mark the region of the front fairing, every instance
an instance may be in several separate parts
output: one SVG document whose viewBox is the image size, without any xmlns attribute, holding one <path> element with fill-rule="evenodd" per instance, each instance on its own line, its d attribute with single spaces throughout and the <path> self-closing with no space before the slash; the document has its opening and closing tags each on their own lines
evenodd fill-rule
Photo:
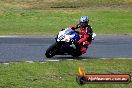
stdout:
<svg viewBox="0 0 132 88">
<path fill-rule="evenodd" d="M 57 44 L 58 42 L 59 48 L 58 54 L 63 53 L 68 53 L 69 54 L 73 51 L 77 51 L 75 50 L 76 48 L 76 44 L 75 46 L 76 42 L 76 40 L 77 42 L 80 38 L 78 33 L 77 33 L 73 30 L 69 28 L 68 28 L 64 30 L 59 32 L 59 33 L 56 38 L 55 37 Z"/>
<path fill-rule="evenodd" d="M 78 34 L 73 30 L 70 28 L 68 28 L 64 30 L 59 32 L 59 33 L 56 38 L 57 43 L 58 42 L 63 42 L 61 41 L 66 42 L 70 42 L 71 39 L 74 39 L 72 40 L 78 41 L 80 38 Z"/>
</svg>

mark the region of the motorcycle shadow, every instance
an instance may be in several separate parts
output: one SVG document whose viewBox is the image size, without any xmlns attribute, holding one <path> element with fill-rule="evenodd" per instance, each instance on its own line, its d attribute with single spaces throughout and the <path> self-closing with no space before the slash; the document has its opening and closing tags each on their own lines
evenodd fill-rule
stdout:
<svg viewBox="0 0 132 88">
<path fill-rule="evenodd" d="M 95 58 L 83 56 L 78 57 L 74 57 L 67 55 L 64 56 L 63 54 L 63 56 L 60 55 L 56 56 L 50 59 L 59 60 L 82 60 L 95 59 Z"/>
</svg>

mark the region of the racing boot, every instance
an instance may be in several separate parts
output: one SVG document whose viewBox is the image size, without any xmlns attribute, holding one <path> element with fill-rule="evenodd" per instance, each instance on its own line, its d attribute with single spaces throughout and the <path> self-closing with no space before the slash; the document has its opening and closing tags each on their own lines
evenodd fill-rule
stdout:
<svg viewBox="0 0 132 88">
<path fill-rule="evenodd" d="M 82 52 L 82 54 L 86 53 L 87 49 L 87 47 L 82 47 L 80 51 Z"/>
</svg>

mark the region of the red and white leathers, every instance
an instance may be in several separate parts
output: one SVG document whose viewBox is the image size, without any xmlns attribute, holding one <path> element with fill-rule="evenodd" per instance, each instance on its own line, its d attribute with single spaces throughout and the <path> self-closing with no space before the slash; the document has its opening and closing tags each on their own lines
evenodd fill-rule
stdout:
<svg viewBox="0 0 132 88">
<path fill-rule="evenodd" d="M 87 53 L 86 52 L 89 44 L 90 45 L 92 41 L 92 36 L 93 30 L 92 32 L 92 28 L 89 24 L 84 28 L 79 25 L 74 26 L 70 26 L 70 28 L 74 30 L 80 28 L 80 32 L 79 33 L 81 36 L 80 41 L 79 39 L 78 43 L 83 45 L 80 51 L 83 53 Z"/>
</svg>

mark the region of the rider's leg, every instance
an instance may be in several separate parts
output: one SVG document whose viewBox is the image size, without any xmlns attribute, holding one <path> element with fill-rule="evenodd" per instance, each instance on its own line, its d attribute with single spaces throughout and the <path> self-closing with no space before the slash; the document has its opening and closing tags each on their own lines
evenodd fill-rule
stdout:
<svg viewBox="0 0 132 88">
<path fill-rule="evenodd" d="M 88 48 L 88 45 L 92 44 L 90 43 L 92 42 L 85 41 L 83 45 L 83 46 L 80 51 L 84 54 L 84 52 L 85 54 Z"/>
</svg>

